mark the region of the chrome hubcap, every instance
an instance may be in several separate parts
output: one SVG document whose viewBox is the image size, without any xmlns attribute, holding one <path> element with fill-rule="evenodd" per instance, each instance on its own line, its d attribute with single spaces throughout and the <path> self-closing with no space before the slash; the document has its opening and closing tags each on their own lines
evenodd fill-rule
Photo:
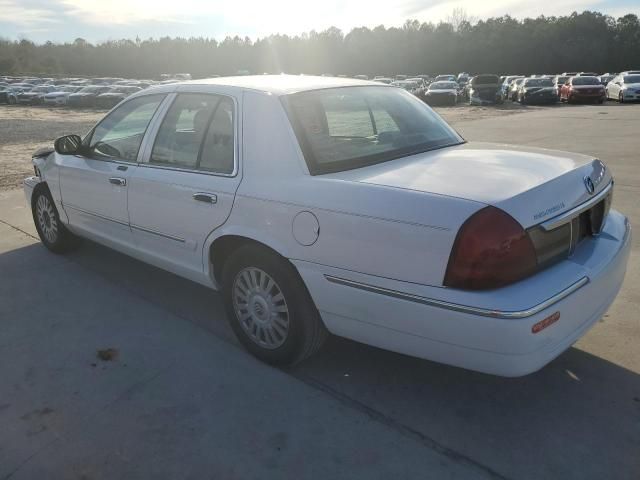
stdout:
<svg viewBox="0 0 640 480">
<path fill-rule="evenodd" d="M 43 195 L 40 195 L 37 201 L 36 208 L 36 212 L 39 226 L 42 233 L 50 243 L 54 243 L 57 239 L 58 227 L 53 206 L 47 197 Z"/>
<path fill-rule="evenodd" d="M 275 349 L 281 346 L 286 340 L 289 330 L 289 317 L 288 306 L 280 288 L 277 284 L 266 272 L 254 267 L 248 267 L 238 272 L 233 285 L 233 296 L 234 310 L 242 328 L 255 343 L 264 348 Z"/>
</svg>

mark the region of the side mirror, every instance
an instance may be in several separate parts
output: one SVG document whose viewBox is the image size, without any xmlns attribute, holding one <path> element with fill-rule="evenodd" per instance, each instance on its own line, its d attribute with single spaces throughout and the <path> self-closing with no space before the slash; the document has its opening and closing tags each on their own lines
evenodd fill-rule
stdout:
<svg viewBox="0 0 640 480">
<path fill-rule="evenodd" d="M 80 149 L 82 140 L 80 136 L 76 135 L 66 135 L 59 138 L 55 140 L 54 145 L 55 151 L 60 154 L 65 154 L 70 155 L 77 154 Z"/>
</svg>

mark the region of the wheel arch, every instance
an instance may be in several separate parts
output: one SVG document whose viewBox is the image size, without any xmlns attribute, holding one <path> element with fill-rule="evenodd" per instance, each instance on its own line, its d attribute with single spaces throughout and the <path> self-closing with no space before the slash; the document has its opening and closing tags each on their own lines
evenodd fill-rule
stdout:
<svg viewBox="0 0 640 480">
<path fill-rule="evenodd" d="M 205 260 L 209 268 L 209 276 L 217 288 L 219 288 L 222 270 L 226 261 L 233 252 L 239 248 L 246 245 L 253 245 L 270 251 L 295 267 L 289 260 L 288 251 L 283 243 L 275 239 L 261 235 L 257 232 L 245 229 L 228 229 L 210 237 L 205 245 Z"/>
</svg>

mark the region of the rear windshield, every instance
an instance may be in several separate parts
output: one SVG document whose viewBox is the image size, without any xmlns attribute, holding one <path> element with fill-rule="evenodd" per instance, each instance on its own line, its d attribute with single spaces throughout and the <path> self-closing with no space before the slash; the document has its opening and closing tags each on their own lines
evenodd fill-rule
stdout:
<svg viewBox="0 0 640 480">
<path fill-rule="evenodd" d="M 473 78 L 472 78 L 471 82 L 473 85 L 492 84 L 499 84 L 500 82 L 499 78 L 498 76 L 490 75 L 480 75 Z"/>
<path fill-rule="evenodd" d="M 549 87 L 553 86 L 553 83 L 551 79 L 541 78 L 537 78 L 533 79 L 526 79 L 525 83 L 524 84 L 528 87 Z"/>
<path fill-rule="evenodd" d="M 623 77 L 624 83 L 640 83 L 640 75 L 628 75 Z"/>
<path fill-rule="evenodd" d="M 453 82 L 433 82 L 429 87 L 430 90 L 444 90 L 457 89 L 457 83 Z"/>
<path fill-rule="evenodd" d="M 397 88 L 367 86 L 335 88 L 296 93 L 283 97 L 283 103 L 295 132 L 310 171 L 313 175 L 347 170 L 367 166 L 434 149 L 463 143 L 463 139 L 424 103 L 409 93 Z"/>
<path fill-rule="evenodd" d="M 572 82 L 573 85 L 600 85 L 600 81 L 597 78 L 593 77 L 573 77 Z"/>
</svg>

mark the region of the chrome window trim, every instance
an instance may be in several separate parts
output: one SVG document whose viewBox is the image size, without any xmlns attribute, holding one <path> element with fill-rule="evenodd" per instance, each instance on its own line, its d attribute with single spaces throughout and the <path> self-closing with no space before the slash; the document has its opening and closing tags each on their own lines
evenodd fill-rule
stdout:
<svg viewBox="0 0 640 480">
<path fill-rule="evenodd" d="M 138 165 L 140 167 L 200 174 L 219 177 L 233 178 L 238 176 L 239 170 L 239 151 L 240 111 L 237 98 L 228 94 L 216 92 L 192 91 L 178 91 L 167 95 L 166 104 L 163 104 L 157 111 L 158 116 L 153 119 L 147 130 L 149 137 L 142 140 L 145 145 L 144 152 L 142 147 L 139 152 Z M 234 107 L 233 137 L 234 145 L 233 151 L 234 161 L 233 171 L 230 173 L 222 173 L 198 169 L 151 164 L 150 159 L 156 137 L 164 119 L 169 109 L 179 94 L 213 95 L 230 99 L 233 103 Z"/>
<path fill-rule="evenodd" d="M 330 275 L 325 275 L 325 278 L 332 283 L 386 296 L 398 299 L 463 313 L 493 318 L 510 319 L 520 319 L 530 317 L 557 303 L 573 293 L 585 285 L 589 282 L 589 278 L 585 276 L 546 300 L 534 306 L 523 310 L 513 311 L 504 311 L 487 309 L 463 305 L 416 295 L 354 281 Z"/>
<path fill-rule="evenodd" d="M 585 211 L 588 210 L 605 198 L 611 190 L 614 183 L 612 179 L 607 186 L 603 190 L 587 201 L 555 217 L 545 221 L 540 224 L 543 229 L 547 231 L 553 230 L 571 221 Z"/>
</svg>

